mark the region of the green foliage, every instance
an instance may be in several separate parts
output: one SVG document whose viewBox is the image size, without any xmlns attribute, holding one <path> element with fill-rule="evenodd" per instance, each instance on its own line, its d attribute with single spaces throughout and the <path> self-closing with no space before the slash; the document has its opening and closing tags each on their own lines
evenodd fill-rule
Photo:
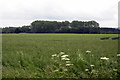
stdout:
<svg viewBox="0 0 120 80">
<path fill-rule="evenodd" d="M 99 23 L 98 23 L 95 21 L 71 21 L 73 22 L 65 21 L 60 22 L 54 21 L 48 21 L 36 20 L 38 21 L 33 21 L 30 26 L 14 27 L 8 27 L 2 28 L 2 33 L 75 33 L 90 34 L 101 34 L 99 33 L 104 34 L 113 34 L 111 33 L 117 34 L 119 31 L 119 29 L 111 28 L 101 28 L 99 27 Z"/>
<path fill-rule="evenodd" d="M 14 27 L 6 27 L 2 29 L 2 32 L 5 33 L 99 33 L 99 29 L 97 28 L 99 28 L 99 24 L 97 22 L 93 21 L 88 21 L 84 22 L 80 21 L 72 21 L 71 23 L 68 21 L 56 22 L 58 21 L 44 21 L 39 20 L 32 22 L 30 26 Z"/>
<path fill-rule="evenodd" d="M 54 32 L 58 27 L 59 29 L 58 23 L 55 21 L 35 21 L 31 23 L 31 31 L 35 33 L 39 33 L 44 32 L 45 33 L 50 32 Z"/>
<path fill-rule="evenodd" d="M 21 32 L 24 33 L 29 33 L 31 29 L 30 30 L 30 26 L 22 26 L 21 28 Z"/>
<path fill-rule="evenodd" d="M 117 59 L 118 54 L 117 56 L 118 46 L 117 48 L 118 42 L 118 40 L 114 40 L 110 39 L 106 40 L 100 40 L 101 37 L 115 37 L 118 35 L 114 34 L 65 34 L 3 34 L 3 51 L 2 55 L 3 73 L 2 77 L 5 78 L 113 78 L 111 79 L 117 78 L 118 75 L 117 72 L 120 72 L 117 65 L 118 64 Z M 64 55 L 69 55 L 67 57 L 70 62 L 67 63 L 72 64 L 71 66 L 66 66 L 67 62 L 65 60 L 61 60 L 61 56 L 63 56 Z M 64 54 L 60 55 L 62 51 Z M 52 55 L 56 55 L 57 56 L 53 57 L 52 56 Z"/>
</svg>

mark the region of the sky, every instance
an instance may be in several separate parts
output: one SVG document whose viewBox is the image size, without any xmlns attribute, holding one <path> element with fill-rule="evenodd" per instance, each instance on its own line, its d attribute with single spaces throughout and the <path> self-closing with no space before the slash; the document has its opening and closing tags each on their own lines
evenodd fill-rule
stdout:
<svg viewBox="0 0 120 80">
<path fill-rule="evenodd" d="M 25 25 L 30 25 L 33 21 L 38 20 L 42 20 L 59 21 L 64 21 L 66 20 L 71 21 L 75 20 L 84 21 L 89 21 L 93 20 L 98 22 L 100 25 L 100 27 L 113 27 L 117 28 L 118 26 L 118 4 L 119 0 L 0 0 L 0 27 L 17 27 Z"/>
</svg>

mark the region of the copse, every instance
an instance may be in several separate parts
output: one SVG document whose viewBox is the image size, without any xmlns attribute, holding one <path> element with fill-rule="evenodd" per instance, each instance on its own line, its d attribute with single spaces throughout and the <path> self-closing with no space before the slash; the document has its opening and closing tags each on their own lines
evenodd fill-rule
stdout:
<svg viewBox="0 0 120 80">
<path fill-rule="evenodd" d="M 99 29 L 99 23 L 98 23 L 95 21 L 72 21 L 71 24 L 71 28 L 72 26 L 71 30 L 73 30 L 70 32 L 77 33 L 99 33 L 100 32 Z"/>
<path fill-rule="evenodd" d="M 2 29 L 2 33 L 20 33 L 21 32 L 19 27 L 6 27 Z"/>
<path fill-rule="evenodd" d="M 61 24 L 59 22 L 55 21 L 35 21 L 31 23 L 31 32 L 36 33 L 50 33 L 54 32 L 62 26 L 60 26 Z"/>
<path fill-rule="evenodd" d="M 29 33 L 31 29 L 30 30 L 30 26 L 24 26 L 20 27 L 8 27 L 2 28 L 2 33 Z"/>
<path fill-rule="evenodd" d="M 29 26 L 15 27 L 8 27 L 2 28 L 2 33 L 73 33 L 88 34 L 97 34 L 108 33 L 106 34 L 111 33 L 116 33 L 116 35 L 119 31 L 118 29 L 114 29 L 113 27 L 113 29 L 109 28 L 103 29 L 105 28 L 100 28 L 99 25 L 100 24 L 95 21 L 79 21 L 75 20 L 71 22 L 67 21 L 57 22 L 59 21 L 50 21 L 36 20 L 38 21 L 33 21 Z"/>
<path fill-rule="evenodd" d="M 31 25 L 31 32 L 36 33 L 99 33 L 99 23 L 98 23 L 95 21 L 85 21 L 87 22 L 83 21 L 72 21 L 71 23 L 68 21 L 56 22 L 58 21 L 37 21 L 39 20 L 32 22 Z"/>
</svg>

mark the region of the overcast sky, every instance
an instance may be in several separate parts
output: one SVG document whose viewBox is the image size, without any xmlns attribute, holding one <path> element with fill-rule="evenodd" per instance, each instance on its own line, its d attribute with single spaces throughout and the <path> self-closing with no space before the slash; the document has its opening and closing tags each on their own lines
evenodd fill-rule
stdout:
<svg viewBox="0 0 120 80">
<path fill-rule="evenodd" d="M 117 27 L 118 25 L 118 1 L 120 0 L 0 0 L 0 27 L 8 27 L 10 26 L 15 27 L 19 26 L 28 25 L 35 20 L 52 20 L 63 21 L 67 20 L 70 21 L 74 20 L 87 21 L 94 20 L 100 23 L 100 27 Z"/>
</svg>

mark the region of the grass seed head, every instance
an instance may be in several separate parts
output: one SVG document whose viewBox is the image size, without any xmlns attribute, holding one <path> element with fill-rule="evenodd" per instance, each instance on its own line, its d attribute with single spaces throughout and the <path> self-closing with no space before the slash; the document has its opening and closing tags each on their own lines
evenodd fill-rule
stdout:
<svg viewBox="0 0 120 80">
<path fill-rule="evenodd" d="M 58 72 L 60 70 L 55 70 L 52 72 Z"/>
</svg>

